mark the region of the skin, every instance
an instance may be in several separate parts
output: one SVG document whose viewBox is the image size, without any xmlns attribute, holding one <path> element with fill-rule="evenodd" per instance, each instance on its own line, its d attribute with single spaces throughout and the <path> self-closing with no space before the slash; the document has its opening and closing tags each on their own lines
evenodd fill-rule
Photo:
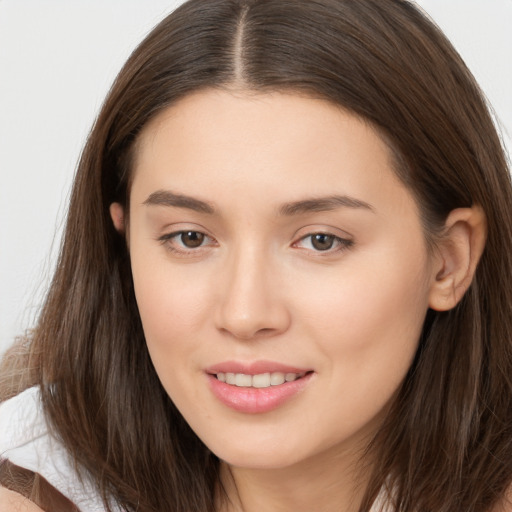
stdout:
<svg viewBox="0 0 512 512">
<path fill-rule="evenodd" d="M 0 512 L 44 512 L 41 508 L 36 505 L 31 501 L 24 497 L 19 494 L 7 489 L 0 486 Z"/>
<path fill-rule="evenodd" d="M 194 431 L 222 461 L 223 481 L 231 502 L 220 506 L 225 510 L 262 511 L 357 510 L 366 479 L 357 464 L 409 369 L 428 307 L 441 310 L 455 306 L 469 284 L 485 241 L 485 220 L 479 208 L 454 210 L 446 221 L 443 241 L 433 253 L 428 252 L 415 198 L 395 175 L 389 149 L 371 126 L 328 102 L 289 94 L 261 94 L 210 90 L 190 95 L 165 111 L 147 125 L 138 141 L 128 217 L 118 203 L 110 208 L 115 227 L 127 235 L 137 300 L 149 351 L 162 384 Z M 227 407 L 212 394 L 205 369 L 228 359 L 243 362 L 269 360 L 313 371 L 306 388 L 276 409 L 262 414 L 244 414 Z M 283 204 L 335 195 L 358 201 L 318 211 L 304 210 L 283 216 Z M 193 197 L 210 205 L 215 213 L 164 204 L 148 204 L 148 198 L 161 191 Z M 318 250 L 310 235 L 317 233 L 332 235 L 333 245 L 330 250 Z M 205 234 L 199 247 L 187 247 L 180 231 Z"/>
</svg>

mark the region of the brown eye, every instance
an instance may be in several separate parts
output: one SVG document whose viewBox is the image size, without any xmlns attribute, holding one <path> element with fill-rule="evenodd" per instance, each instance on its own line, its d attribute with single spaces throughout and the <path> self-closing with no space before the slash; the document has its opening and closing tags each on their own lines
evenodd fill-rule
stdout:
<svg viewBox="0 0 512 512">
<path fill-rule="evenodd" d="M 180 234 L 180 240 L 183 245 L 188 248 L 197 248 L 203 244 L 206 236 L 202 233 L 194 231 L 187 231 Z"/>
<path fill-rule="evenodd" d="M 328 250 L 332 248 L 337 238 L 333 235 L 326 234 L 320 233 L 316 233 L 318 234 L 311 235 L 311 243 L 314 249 L 320 251 L 324 251 Z"/>
</svg>

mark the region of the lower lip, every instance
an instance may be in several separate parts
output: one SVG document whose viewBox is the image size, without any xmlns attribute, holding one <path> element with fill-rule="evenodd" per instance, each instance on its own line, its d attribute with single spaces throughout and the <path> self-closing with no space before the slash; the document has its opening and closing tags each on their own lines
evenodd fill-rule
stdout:
<svg viewBox="0 0 512 512">
<path fill-rule="evenodd" d="M 274 410 L 299 393 L 305 388 L 310 381 L 313 374 L 312 372 L 292 382 L 286 382 L 280 385 L 265 388 L 239 387 L 222 382 L 212 375 L 208 375 L 210 387 L 214 395 L 225 405 L 239 412 L 250 414 L 255 414 L 268 412 Z"/>
</svg>

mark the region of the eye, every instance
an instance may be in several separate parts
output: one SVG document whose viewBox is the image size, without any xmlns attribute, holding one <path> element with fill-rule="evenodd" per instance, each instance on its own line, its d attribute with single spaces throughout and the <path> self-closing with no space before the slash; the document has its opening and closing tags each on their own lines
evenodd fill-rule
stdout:
<svg viewBox="0 0 512 512">
<path fill-rule="evenodd" d="M 311 245 L 317 250 L 322 251 L 328 250 L 332 248 L 336 240 L 335 236 L 322 233 L 318 233 L 310 236 L 311 241 Z"/>
<path fill-rule="evenodd" d="M 185 252 L 203 247 L 203 246 L 211 244 L 213 240 L 208 236 L 200 231 L 188 230 L 181 231 L 178 231 L 164 235 L 158 239 L 167 246 L 170 250 L 178 252 Z"/>
<path fill-rule="evenodd" d="M 295 245 L 301 248 L 313 250 L 317 252 L 325 252 L 329 251 L 332 252 L 344 249 L 349 247 L 354 243 L 350 240 L 344 239 L 332 234 L 319 232 L 310 234 L 300 239 Z"/>
<path fill-rule="evenodd" d="M 178 239 L 185 247 L 190 248 L 195 248 L 200 247 L 203 243 L 206 237 L 204 234 L 196 231 L 185 231 L 176 235 Z"/>
</svg>

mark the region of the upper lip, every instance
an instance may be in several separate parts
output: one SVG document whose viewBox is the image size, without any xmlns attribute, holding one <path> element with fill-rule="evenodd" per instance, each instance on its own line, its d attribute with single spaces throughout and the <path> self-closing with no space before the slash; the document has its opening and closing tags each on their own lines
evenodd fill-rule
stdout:
<svg viewBox="0 0 512 512">
<path fill-rule="evenodd" d="M 233 361 L 227 361 L 212 365 L 206 369 L 206 372 L 210 374 L 227 373 L 239 373 L 249 375 L 256 375 L 266 373 L 273 373 L 277 372 L 284 373 L 291 373 L 302 374 L 312 370 L 307 368 L 301 368 L 273 361 L 259 360 L 251 362 Z"/>
</svg>

